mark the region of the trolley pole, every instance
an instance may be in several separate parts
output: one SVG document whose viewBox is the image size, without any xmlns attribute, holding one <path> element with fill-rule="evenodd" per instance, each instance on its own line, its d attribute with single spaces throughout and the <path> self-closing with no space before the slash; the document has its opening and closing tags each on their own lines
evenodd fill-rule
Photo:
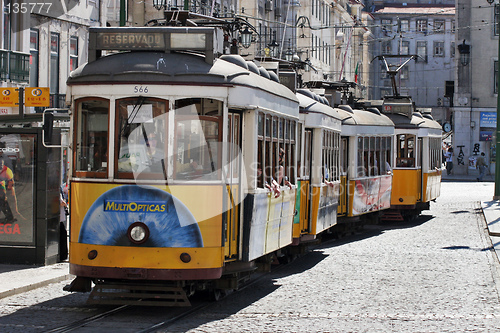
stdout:
<svg viewBox="0 0 500 333">
<path fill-rule="evenodd" d="M 496 135 L 495 142 L 496 146 L 495 169 L 495 189 L 494 193 L 493 200 L 500 200 L 500 123 L 499 119 L 500 109 L 500 54 L 500 38 L 499 36 L 498 51 L 498 56 L 499 62 L 497 62 L 497 104 L 496 130 Z"/>
</svg>

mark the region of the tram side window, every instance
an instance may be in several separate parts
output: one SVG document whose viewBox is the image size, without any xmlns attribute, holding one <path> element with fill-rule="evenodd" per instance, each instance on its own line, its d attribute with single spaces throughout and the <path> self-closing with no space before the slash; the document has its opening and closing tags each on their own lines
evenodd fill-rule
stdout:
<svg viewBox="0 0 500 333">
<path fill-rule="evenodd" d="M 396 167 L 415 167 L 415 135 L 407 134 L 398 134 L 397 137 L 397 150 L 398 148 L 397 154 Z"/>
<path fill-rule="evenodd" d="M 367 171 L 365 167 L 365 163 L 364 158 L 365 160 L 364 147 L 364 141 L 363 137 L 358 137 L 358 156 L 357 171 L 357 175 L 358 177 L 362 177 L 367 176 Z"/>
<path fill-rule="evenodd" d="M 380 157 L 380 166 L 381 174 L 386 174 L 391 172 L 392 171 L 391 160 L 391 138 L 389 137 L 381 137 L 380 140 L 381 140 Z"/>
<path fill-rule="evenodd" d="M 280 185 L 285 185 L 288 181 L 293 183 L 295 180 L 294 172 L 295 144 L 295 137 L 296 123 L 291 120 L 271 116 L 260 112 L 257 117 L 258 124 L 257 143 L 257 171 L 257 187 L 263 188 L 267 185 L 272 186 L 273 180 Z"/>
<path fill-rule="evenodd" d="M 341 150 L 340 157 L 340 162 L 341 168 L 340 173 L 342 174 L 347 173 L 348 167 L 348 139 L 345 137 L 344 136 L 341 140 L 341 145 L 340 152 Z"/>
<path fill-rule="evenodd" d="M 289 181 L 294 184 L 296 183 L 296 165 L 295 163 L 297 151 L 296 150 L 296 128 L 297 123 L 294 121 L 290 121 L 290 137 L 289 156 L 289 160 L 288 158 L 289 164 L 288 173 Z"/>
<path fill-rule="evenodd" d="M 221 173 L 221 158 L 222 148 L 219 143 L 222 142 L 222 115 L 223 103 L 214 99 L 198 98 L 190 98 L 175 101 L 175 127 L 174 154 L 175 158 L 174 173 L 174 178 L 178 180 L 189 180 L 193 179 L 202 180 L 211 180 L 220 179 Z M 226 177 L 231 177 L 231 169 L 225 167 Z"/>
<path fill-rule="evenodd" d="M 429 168 L 432 169 L 436 168 L 440 168 L 442 162 L 441 161 L 441 139 L 439 138 L 430 138 L 429 141 Z"/>
<path fill-rule="evenodd" d="M 264 187 L 263 159 L 264 149 L 264 114 L 259 112 L 257 115 L 257 140 L 258 138 L 257 147 L 257 165 L 256 176 L 257 178 L 256 187 L 260 188 Z"/>
<path fill-rule="evenodd" d="M 337 141 L 338 134 L 331 131 L 325 130 L 323 134 L 323 161 L 322 165 L 324 169 L 323 170 L 323 181 L 334 181 L 339 179 L 338 174 L 339 165 L 338 167 L 339 158 L 338 160 L 339 151 Z"/>
<path fill-rule="evenodd" d="M 142 97 L 117 100 L 116 105 L 117 115 L 116 142 L 118 155 L 116 156 L 117 168 L 117 177 L 122 178 L 126 178 L 137 177 L 142 174 L 160 174 L 163 179 L 166 177 L 167 144 L 167 119 L 168 103 L 163 100 L 149 99 Z"/>
<path fill-rule="evenodd" d="M 77 102 L 77 118 L 76 116 L 77 129 L 75 132 L 76 142 L 75 169 L 78 176 L 82 176 L 94 178 L 106 177 L 108 162 L 108 130 L 109 108 L 109 101 L 101 99 L 85 99 Z M 78 174 L 80 172 L 85 172 L 85 174 Z"/>
</svg>

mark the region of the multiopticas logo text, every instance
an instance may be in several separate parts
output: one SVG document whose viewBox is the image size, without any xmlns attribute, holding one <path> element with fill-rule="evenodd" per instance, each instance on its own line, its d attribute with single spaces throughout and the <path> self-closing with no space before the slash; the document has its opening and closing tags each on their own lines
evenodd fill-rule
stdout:
<svg viewBox="0 0 500 333">
<path fill-rule="evenodd" d="M 7 147 L 5 148 L 0 148 L 0 152 L 15 153 L 21 152 L 19 148 L 15 148 Z"/>
<path fill-rule="evenodd" d="M 137 212 L 162 213 L 167 211 L 166 206 L 167 206 L 165 202 L 141 201 L 134 201 L 112 200 L 107 200 L 104 202 L 105 208 L 104 206 L 104 211 L 110 211 L 133 212 Z"/>
</svg>

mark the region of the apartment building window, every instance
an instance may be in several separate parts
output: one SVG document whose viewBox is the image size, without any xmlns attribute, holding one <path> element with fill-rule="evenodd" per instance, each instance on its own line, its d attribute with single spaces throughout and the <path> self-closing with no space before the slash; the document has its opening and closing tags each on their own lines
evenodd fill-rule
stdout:
<svg viewBox="0 0 500 333">
<path fill-rule="evenodd" d="M 3 32 L 1 48 L 5 50 L 9 50 L 11 49 L 10 44 L 11 37 L 10 16 L 8 9 L 4 9 L 3 20 Z M 7 2 L 4 3 L 7 4 Z"/>
<path fill-rule="evenodd" d="M 433 49 L 434 49 L 433 55 L 436 57 L 443 57 L 445 56 L 444 47 L 444 42 L 440 42 L 436 41 L 435 40 Z"/>
<path fill-rule="evenodd" d="M 445 31 L 445 21 L 443 20 L 434 20 L 434 24 L 433 29 L 434 33 L 444 33 Z"/>
<path fill-rule="evenodd" d="M 416 31 L 422 33 L 427 33 L 427 20 L 425 19 L 418 19 L 416 22 Z"/>
<path fill-rule="evenodd" d="M 409 50 L 410 46 L 410 42 L 408 41 L 402 41 L 400 45 L 399 54 L 402 55 L 408 55 L 410 54 Z"/>
<path fill-rule="evenodd" d="M 399 28 L 400 32 L 408 32 L 410 31 L 409 26 L 409 20 L 407 19 L 403 19 L 401 20 L 400 21 Z"/>
<path fill-rule="evenodd" d="M 120 18 L 120 0 L 107 0 L 107 20 L 110 21 L 114 21 L 119 22 Z"/>
<path fill-rule="evenodd" d="M 409 70 L 407 66 L 406 66 L 402 68 L 401 67 L 400 74 L 400 78 L 405 80 L 409 79 Z"/>
<path fill-rule="evenodd" d="M 392 94 L 392 89 L 390 88 L 380 88 L 380 93 L 381 97 L 387 96 L 391 96 Z"/>
<path fill-rule="evenodd" d="M 78 37 L 74 36 L 71 36 L 70 39 L 70 71 L 71 71 L 75 70 L 78 66 Z"/>
<path fill-rule="evenodd" d="M 388 76 L 385 65 L 381 65 L 381 69 L 380 76 L 381 79 L 385 79 L 389 77 Z"/>
<path fill-rule="evenodd" d="M 455 42 L 451 42 L 450 45 L 450 57 L 453 58 L 455 57 Z"/>
<path fill-rule="evenodd" d="M 420 57 L 417 59 L 417 63 L 419 61 L 427 62 L 427 41 L 417 41 L 416 46 L 416 54 Z"/>
<path fill-rule="evenodd" d="M 494 93 L 497 94 L 498 92 L 498 61 L 494 61 L 494 70 L 493 75 L 494 75 L 493 79 L 494 85 Z"/>
<path fill-rule="evenodd" d="M 499 29 L 500 11 L 500 6 L 499 4 L 495 4 L 494 13 L 494 35 L 497 36 L 499 35 Z"/>
<path fill-rule="evenodd" d="M 53 98 L 51 107 L 58 107 L 59 81 L 59 43 L 60 41 L 58 33 L 51 33 L 50 40 L 50 76 L 49 85 L 51 97 Z"/>
<path fill-rule="evenodd" d="M 391 41 L 383 41 L 381 45 L 381 53 L 384 54 L 392 54 L 392 45 Z"/>
<path fill-rule="evenodd" d="M 392 20 L 390 19 L 382 19 L 381 22 L 382 31 L 386 34 L 392 31 Z"/>
<path fill-rule="evenodd" d="M 457 32 L 455 31 L 456 29 L 455 20 L 451 20 L 451 32 L 453 33 Z"/>
<path fill-rule="evenodd" d="M 38 74 L 39 52 L 39 31 L 36 29 L 30 29 L 30 55 L 29 82 L 31 87 L 38 87 Z"/>
</svg>

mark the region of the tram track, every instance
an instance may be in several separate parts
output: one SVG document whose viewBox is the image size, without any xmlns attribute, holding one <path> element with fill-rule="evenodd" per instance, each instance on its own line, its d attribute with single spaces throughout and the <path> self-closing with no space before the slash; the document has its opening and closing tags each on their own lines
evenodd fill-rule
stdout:
<svg viewBox="0 0 500 333">
<path fill-rule="evenodd" d="M 123 305 L 104 312 L 87 318 L 82 319 L 66 325 L 43 332 L 45 333 L 59 333 L 70 332 L 89 324 L 123 311 L 132 307 L 131 305 Z"/>
<path fill-rule="evenodd" d="M 148 327 L 134 331 L 137 333 L 147 333 L 154 332 L 168 328 L 180 320 L 195 314 L 217 303 L 213 301 L 201 300 L 194 301 L 192 306 L 188 308 L 182 307 L 174 307 L 169 309 L 175 309 L 169 318 L 165 318 L 158 322 L 150 325 Z M 137 305 L 121 305 L 110 310 L 58 327 L 43 332 L 46 333 L 57 333 L 74 332 L 91 324 L 110 318 L 126 311 L 138 308 L 144 308 Z M 221 297 L 218 301 L 221 301 L 228 297 L 234 297 L 271 275 L 279 272 L 292 264 L 303 255 L 287 262 L 272 267 L 272 270 L 258 274 L 254 274 L 253 278 L 238 289 Z M 336 241 L 333 239 L 329 239 L 319 244 L 310 245 L 305 255 L 324 245 Z M 144 326 L 148 326 L 146 323 Z"/>
</svg>

